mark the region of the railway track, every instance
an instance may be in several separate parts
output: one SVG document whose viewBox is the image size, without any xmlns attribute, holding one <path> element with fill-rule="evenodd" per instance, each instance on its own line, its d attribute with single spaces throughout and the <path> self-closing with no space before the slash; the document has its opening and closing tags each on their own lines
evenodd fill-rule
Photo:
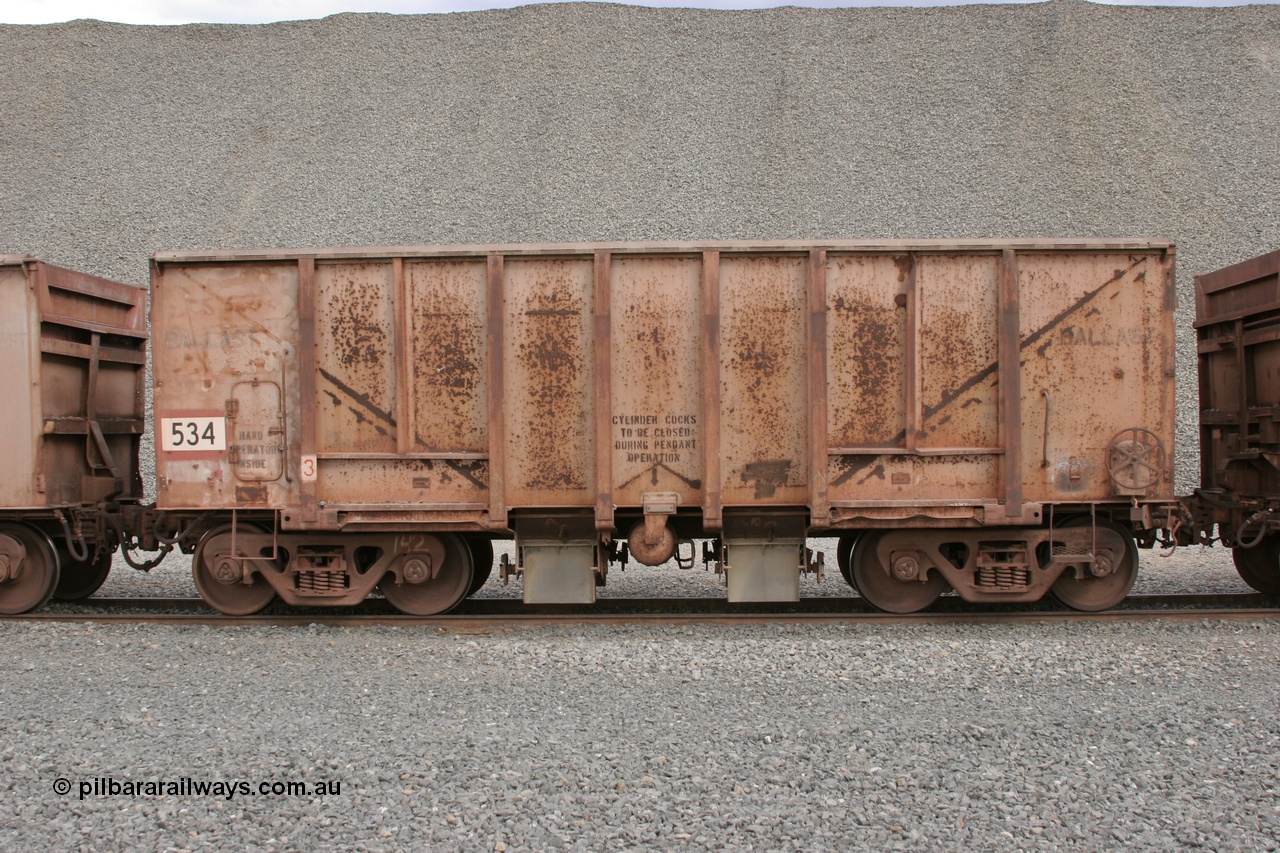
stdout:
<svg viewBox="0 0 1280 853">
<path fill-rule="evenodd" d="M 200 598 L 101 598 L 54 606 L 39 612 L 0 617 L 0 621 L 117 623 L 222 626 L 226 625 L 433 626 L 444 628 L 488 628 L 553 624 L 803 624 L 826 623 L 997 623 L 1063 621 L 1122 621 L 1198 619 L 1280 619 L 1280 597 L 1257 594 L 1176 595 L 1131 596 L 1115 609 L 1094 613 L 1075 612 L 1051 601 L 1020 605 L 973 605 L 951 596 L 940 600 L 928 611 L 902 615 L 873 611 L 859 598 L 813 598 L 787 604 L 744 604 L 706 598 L 602 599 L 591 605 L 525 605 L 518 600 L 494 599 L 469 600 L 448 614 L 429 617 L 410 616 L 397 612 L 381 600 L 371 599 L 354 608 L 304 609 L 275 606 L 252 616 L 230 617 L 209 609 Z"/>
</svg>

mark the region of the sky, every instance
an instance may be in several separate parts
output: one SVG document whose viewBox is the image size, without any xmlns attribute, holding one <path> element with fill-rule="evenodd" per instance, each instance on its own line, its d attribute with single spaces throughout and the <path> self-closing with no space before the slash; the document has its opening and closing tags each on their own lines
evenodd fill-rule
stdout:
<svg viewBox="0 0 1280 853">
<path fill-rule="evenodd" d="M 344 12 L 378 12 L 408 14 L 439 13 L 513 7 L 527 4 L 522 0 L 4 0 L 0 5 L 0 23 L 19 24 L 45 24 L 87 18 L 134 24 L 169 25 L 192 23 L 263 23 L 286 20 L 314 19 Z M 960 5 L 965 0 L 642 0 L 631 5 L 729 9 L 765 8 L 786 5 L 812 7 Z M 1222 6 L 1245 5 L 1241 0 L 1103 0 L 1141 5 L 1189 6 Z M 985 0 L 989 2 L 1022 2 L 1026 0 Z M 1257 2 L 1273 4 L 1280 0 L 1253 0 Z"/>
</svg>

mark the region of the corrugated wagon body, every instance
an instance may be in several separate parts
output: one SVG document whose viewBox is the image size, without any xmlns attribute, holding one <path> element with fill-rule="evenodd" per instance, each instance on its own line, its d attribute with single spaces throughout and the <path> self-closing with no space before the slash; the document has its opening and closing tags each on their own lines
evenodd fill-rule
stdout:
<svg viewBox="0 0 1280 853">
<path fill-rule="evenodd" d="M 1280 593 L 1280 250 L 1195 278 L 1201 414 L 1201 488 L 1189 503 L 1195 517 L 1193 528 L 1210 534 L 1216 524 L 1221 542 L 1233 548 L 1233 557 L 1242 579 L 1261 592 Z"/>
<path fill-rule="evenodd" d="M 145 290 L 47 264 L 27 256 L 0 255 L 0 347 L 3 351 L 0 391 L 6 404 L 0 412 L 0 429 L 7 442 L 0 463 L 0 612 L 25 612 L 56 594 L 60 598 L 79 598 L 94 592 L 106 578 L 115 541 L 98 509 L 109 503 L 138 502 L 142 493 L 138 464 L 139 441 L 144 429 Z"/>
<path fill-rule="evenodd" d="M 237 544 L 230 562 L 208 557 L 209 582 L 250 608 L 269 595 L 258 576 L 290 600 L 359 598 L 379 583 L 392 600 L 416 597 L 423 612 L 464 588 L 473 562 L 483 562 L 486 538 L 515 534 L 526 601 L 589 601 L 612 559 L 694 562 L 693 538 L 707 538 L 702 557 L 725 571 L 731 600 L 791 600 L 803 571 L 820 565 L 804 546 L 806 534 L 843 532 L 840 568 L 875 604 L 907 610 L 952 583 L 966 598 L 1039 598 L 1068 567 L 1076 587 L 1091 590 L 1122 577 L 1130 515 L 1154 529 L 1152 508 L 1172 499 L 1173 247 L 1145 241 L 1005 242 L 438 247 L 156 255 L 152 282 L 159 505 L 174 511 L 236 510 L 216 553 Z M 427 595 L 443 579 L 451 592 Z"/>
</svg>

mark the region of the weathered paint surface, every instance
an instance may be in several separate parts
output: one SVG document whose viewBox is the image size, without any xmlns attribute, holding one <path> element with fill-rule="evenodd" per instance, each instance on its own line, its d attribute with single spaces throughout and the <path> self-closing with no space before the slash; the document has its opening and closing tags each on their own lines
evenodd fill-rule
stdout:
<svg viewBox="0 0 1280 853">
<path fill-rule="evenodd" d="M 1106 472 L 1109 442 L 1122 429 L 1153 430 L 1172 460 L 1172 351 L 1171 250 L 1167 245 L 1101 240 L 1095 244 L 1019 243 L 535 246 L 339 250 L 315 253 L 314 349 L 298 353 L 299 257 L 285 253 L 157 256 L 157 411 L 218 412 L 233 398 L 253 398 L 258 420 L 270 420 L 272 384 L 279 390 L 283 471 L 236 469 L 228 454 L 161 454 L 163 505 L 233 506 L 237 494 L 257 505 L 297 507 L 307 458 L 315 457 L 315 500 L 370 523 L 425 523 L 482 528 L 488 509 L 636 510 L 647 492 L 676 492 L 682 508 L 697 509 L 718 490 L 725 510 L 808 505 L 813 471 L 824 471 L 836 526 L 875 519 L 906 523 L 916 516 L 980 521 L 982 506 L 1029 503 L 1123 500 Z M 1171 497 L 1168 471 L 1142 497 Z M 299 374 L 314 375 L 315 399 L 300 399 Z M 826 456 L 809 433 L 814 422 L 826 425 Z M 314 446 L 307 446 L 299 421 L 314 421 Z M 718 399 L 718 427 L 707 415 L 708 401 Z M 825 395 L 808 387 L 825 376 Z"/>
<path fill-rule="evenodd" d="M 408 361 L 412 389 L 413 433 L 410 450 L 437 452 L 459 451 L 482 453 L 488 450 L 487 415 L 486 274 L 484 259 L 479 260 L 406 262 L 405 266 L 412 319 L 409 334 L 410 357 Z"/>
<path fill-rule="evenodd" d="M 0 409 L 0 427 L 6 437 L 6 452 L 0 466 L 0 507 L 13 508 L 40 506 L 44 499 L 36 493 L 40 425 L 39 412 L 33 394 L 32 380 L 38 356 L 37 314 L 28 288 L 27 274 L 16 262 L 0 268 L 0 350 L 3 354 L 5 368 L 0 374 L 0 390 L 8 404 Z"/>
<path fill-rule="evenodd" d="M 595 503 L 591 476 L 594 451 L 593 416 L 593 262 L 589 259 L 509 259 L 505 265 L 506 323 L 505 336 L 507 501 L 512 506 L 591 506 Z"/>
<path fill-rule="evenodd" d="M 1136 426 L 1152 430 L 1164 443 L 1166 471 L 1150 496 L 1173 496 L 1173 310 L 1161 256 L 1098 252 L 1060 257 L 1047 253 L 1020 254 L 1022 309 L 1020 330 L 1023 425 L 1022 477 L 1027 500 L 1105 499 L 1115 493 L 1106 472 L 1108 442 L 1123 429 Z"/>
<path fill-rule="evenodd" d="M 999 401 L 996 386 L 990 382 L 967 384 L 997 360 L 999 257 L 990 255 L 940 255 L 922 255 L 918 261 L 920 374 L 922 413 L 919 448 L 999 448 Z"/>
<path fill-rule="evenodd" d="M 701 303 L 701 257 L 618 257 L 612 264 L 611 292 L 612 348 L 612 412 L 609 419 L 615 504 L 640 506 L 644 492 L 675 492 L 687 506 L 701 503 L 704 443 L 707 439 L 701 422 L 700 330 L 697 321 Z"/>
<path fill-rule="evenodd" d="M 809 464 L 806 441 L 808 422 L 805 321 L 807 256 L 790 254 L 722 255 L 720 266 L 721 310 L 721 423 L 722 493 L 724 504 L 802 504 L 806 503 Z"/>
<path fill-rule="evenodd" d="M 316 363 L 318 399 L 317 435 L 319 453 L 375 452 L 393 454 L 397 451 L 395 317 L 393 302 L 392 264 L 383 260 L 364 263 L 316 265 Z"/>
<path fill-rule="evenodd" d="M 907 318 L 906 271 L 890 254 L 846 255 L 828 256 L 827 283 L 829 402 L 829 442 L 836 447 L 896 447 L 902 443 L 905 429 L 906 381 L 904 344 Z"/>
</svg>

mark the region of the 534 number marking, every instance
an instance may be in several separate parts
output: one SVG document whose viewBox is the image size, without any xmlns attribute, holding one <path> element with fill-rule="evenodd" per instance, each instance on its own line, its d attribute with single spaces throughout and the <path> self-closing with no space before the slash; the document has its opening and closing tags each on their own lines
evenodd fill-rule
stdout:
<svg viewBox="0 0 1280 853">
<path fill-rule="evenodd" d="M 161 418 L 160 444 L 163 450 L 171 452 L 222 451 L 226 449 L 226 419 L 222 417 L 188 417 L 184 418 Z"/>
</svg>

